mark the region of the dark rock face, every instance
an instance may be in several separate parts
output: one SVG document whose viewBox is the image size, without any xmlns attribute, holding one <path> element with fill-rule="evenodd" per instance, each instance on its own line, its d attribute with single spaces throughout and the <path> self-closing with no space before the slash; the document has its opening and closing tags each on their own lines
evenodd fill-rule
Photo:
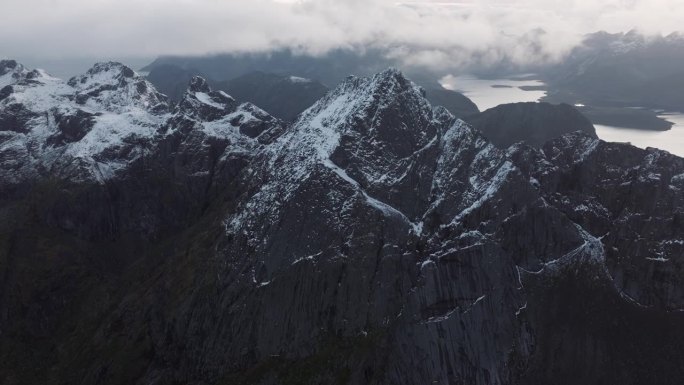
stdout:
<svg viewBox="0 0 684 385">
<path fill-rule="evenodd" d="M 684 248 L 678 237 L 684 234 L 684 229 L 680 219 L 683 201 L 678 184 L 681 178 L 682 159 L 656 149 L 642 150 L 611 143 L 595 142 L 583 135 L 572 134 L 548 143 L 541 149 L 545 156 L 555 167 L 554 171 L 532 172 L 532 176 L 540 181 L 540 185 L 549 192 L 547 199 L 566 213 L 568 217 L 594 234 L 600 234 L 606 253 L 607 266 L 616 284 L 622 291 L 623 295 L 646 307 L 654 307 L 673 311 L 684 307 L 680 281 L 681 271 L 669 256 L 682 256 Z M 567 148 L 574 148 L 585 151 L 578 157 L 576 152 L 570 153 Z"/>
<path fill-rule="evenodd" d="M 18 63 L 14 60 L 1 60 L 0 63 L 0 75 L 4 75 L 8 72 L 14 69 L 18 66 Z"/>
<path fill-rule="evenodd" d="M 238 104 L 232 97 L 221 91 L 212 91 L 205 79 L 196 76 L 191 79 L 188 89 L 184 96 L 178 104 L 178 109 L 184 116 L 189 115 L 208 121 L 216 120 L 225 116 L 227 111 L 232 111 L 236 109 Z"/>
<path fill-rule="evenodd" d="M 490 141 L 500 148 L 506 148 L 515 143 L 522 141 L 534 146 L 540 146 L 548 141 L 564 134 L 576 131 L 582 131 L 595 138 L 596 134 L 593 126 L 589 120 L 573 107 L 567 104 L 553 105 L 546 103 L 516 103 L 497 106 L 479 114 L 465 118 L 473 127 L 483 132 Z"/>
<path fill-rule="evenodd" d="M 210 87 L 207 82 L 204 78 L 197 76 L 193 76 L 189 82 L 188 91 L 196 93 L 197 92 L 210 93 L 211 91 Z"/>
<path fill-rule="evenodd" d="M 17 81 L 26 75 L 26 71 L 24 67 L 20 64 L 13 60 L 0 60 L 0 84 L 3 88 L 7 85 Z"/>
<path fill-rule="evenodd" d="M 19 105 L 12 105 L 0 112 L 0 131 L 26 132 L 26 123 L 35 116 L 32 112 Z M 2 90 L 8 90 L 11 94 L 11 85 Z"/>
<path fill-rule="evenodd" d="M 632 383 L 674 383 L 681 373 L 679 347 L 684 335 L 675 324 L 680 326 L 682 303 L 680 259 L 683 254 L 681 238 L 684 231 L 678 218 L 681 214 L 681 196 L 676 186 L 684 160 L 659 150 L 643 150 L 623 145 L 598 141 L 577 132 L 547 143 L 541 150 L 518 148 L 511 151 L 517 164 L 536 164 L 533 170 L 524 172 L 537 182 L 546 201 L 559 209 L 570 219 L 601 240 L 596 246 L 606 261 L 599 271 L 585 267 L 543 279 L 533 278 L 532 300 L 541 306 L 531 318 L 541 334 L 539 351 L 522 382 L 533 384 L 546 381 L 555 372 L 559 383 L 574 383 L 577 373 L 583 373 L 579 380 L 586 383 L 617 382 Z M 573 340 L 570 350 L 559 346 Z"/>
<path fill-rule="evenodd" d="M 73 115 L 64 115 L 58 111 L 53 112 L 54 121 L 59 131 L 56 135 L 51 136 L 47 141 L 47 145 L 63 145 L 69 142 L 76 142 L 82 140 L 92 128 L 95 123 L 94 114 L 89 113 L 78 109 Z"/>
<path fill-rule="evenodd" d="M 241 104 L 195 77 L 180 103 L 162 116 L 134 99 L 130 110 L 115 102 L 132 88 L 118 88 L 105 99 L 96 97 L 86 102 L 98 111 L 91 129 L 77 130 L 69 139 L 45 146 L 40 132 L 62 132 L 53 119 L 35 118 L 0 141 L 0 178 L 4 191 L 0 204 L 0 370 L 7 383 L 271 384 L 290 383 L 408 384 L 507 384 L 572 383 L 580 375 L 582 383 L 677 384 L 682 377 L 682 261 L 684 160 L 658 150 L 605 143 L 583 133 L 568 133 L 537 148 L 520 144 L 501 151 L 480 133 L 442 108 L 432 108 L 418 88 L 395 69 L 367 78 L 349 78 L 287 126 L 251 104 Z M 67 97 L 23 105 L 42 118 L 39 108 L 58 100 L 60 111 L 77 111 L 79 104 Z M 14 90 L 30 96 L 35 87 L 65 87 L 41 78 L 38 85 Z M 0 103 L 0 112 L 25 99 L 12 95 Z M 116 79 L 137 79 L 117 71 Z"/>
</svg>

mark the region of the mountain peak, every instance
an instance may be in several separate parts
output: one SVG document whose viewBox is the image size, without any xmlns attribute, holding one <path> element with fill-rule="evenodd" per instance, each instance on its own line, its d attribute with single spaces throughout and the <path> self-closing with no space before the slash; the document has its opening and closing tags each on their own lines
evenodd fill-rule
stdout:
<svg viewBox="0 0 684 385">
<path fill-rule="evenodd" d="M 396 68 L 390 67 L 376 74 L 373 78 L 373 82 L 376 86 L 380 87 L 390 85 L 397 87 L 397 89 L 408 88 L 414 88 L 419 89 L 416 85 L 403 74 L 403 72 Z"/>
<path fill-rule="evenodd" d="M 193 76 L 190 81 L 189 84 L 188 90 L 191 92 L 203 92 L 207 93 L 211 92 L 211 89 L 207 81 L 203 77 L 197 76 Z"/>
<path fill-rule="evenodd" d="M 390 68 L 368 78 L 349 77 L 335 89 L 302 114 L 296 125 L 301 126 L 323 126 L 345 137 L 355 137 L 362 141 L 369 140 L 387 147 L 383 148 L 400 157 L 407 156 L 432 138 L 433 133 L 427 128 L 432 120 L 432 109 L 419 88 L 396 69 Z"/>
<path fill-rule="evenodd" d="M 395 77 L 395 78 L 408 80 L 404 75 L 402 71 L 395 67 L 388 67 L 388 68 L 382 71 L 381 71 L 374 76 L 379 77 Z"/>
<path fill-rule="evenodd" d="M 137 73 L 127 66 L 119 62 L 109 61 L 111 62 L 99 62 L 94 64 L 87 72 L 87 74 L 92 75 L 108 72 L 117 73 L 124 77 L 129 78 L 136 77 Z"/>
<path fill-rule="evenodd" d="M 131 80 L 140 78 L 142 77 L 130 68 L 118 62 L 100 62 L 93 65 L 85 74 L 73 77 L 68 82 L 69 85 L 76 88 L 83 89 L 91 87 L 94 85 L 108 84 L 109 85 L 122 85 L 127 83 Z"/>
<path fill-rule="evenodd" d="M 85 74 L 71 78 L 67 84 L 77 90 L 75 102 L 82 105 L 92 102 L 112 108 L 117 111 L 131 107 L 136 107 L 159 112 L 164 112 L 168 110 L 168 98 L 157 91 L 153 85 L 129 67 L 117 62 L 104 62 L 93 65 Z"/>
<path fill-rule="evenodd" d="M 4 74 L 17 68 L 18 67 L 23 67 L 23 66 L 14 60 L 0 60 L 0 75 Z"/>
<path fill-rule="evenodd" d="M 24 77 L 28 72 L 25 67 L 21 64 L 14 60 L 0 60 L 0 88 L 16 83 Z"/>
<path fill-rule="evenodd" d="M 420 204 L 413 202 L 401 202 L 399 191 L 404 189 L 401 180 L 414 180 L 401 175 L 411 175 L 413 162 L 438 144 L 437 136 L 447 122 L 436 120 L 430 105 L 421 93 L 419 88 L 395 69 L 389 69 L 370 77 L 350 77 L 301 115 L 291 128 L 283 137 L 282 164 L 301 163 L 299 175 L 307 175 L 317 165 L 322 165 L 353 187 L 361 189 L 374 198 L 373 202 L 391 205 L 392 216 L 401 211 L 401 217 L 413 219 L 420 209 Z"/>
<path fill-rule="evenodd" d="M 190 81 L 187 90 L 178 106 L 180 111 L 189 116 L 193 116 L 202 120 L 209 121 L 215 120 L 220 118 L 234 110 L 237 105 L 235 99 L 222 91 L 213 91 L 206 80 L 202 77 L 198 76 L 193 76 Z"/>
</svg>

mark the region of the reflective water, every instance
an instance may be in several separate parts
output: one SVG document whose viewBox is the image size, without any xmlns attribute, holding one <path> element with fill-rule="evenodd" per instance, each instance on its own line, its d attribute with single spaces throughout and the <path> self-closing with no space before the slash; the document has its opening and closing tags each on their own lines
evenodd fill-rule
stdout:
<svg viewBox="0 0 684 385">
<path fill-rule="evenodd" d="M 546 95 L 545 91 L 526 91 L 519 88 L 525 86 L 544 86 L 543 82 L 535 80 L 497 79 L 480 79 L 470 76 L 453 76 L 449 75 L 439 81 L 445 88 L 461 92 L 473 100 L 482 111 L 506 103 L 538 101 Z M 599 125 L 595 125 L 598 136 L 603 140 L 615 142 L 628 142 L 635 146 L 643 148 L 650 147 L 659 148 L 684 157 L 684 114 L 662 114 L 661 117 L 676 124 L 669 131 L 652 131 L 623 128 Z"/>
<path fill-rule="evenodd" d="M 460 92 L 469 97 L 478 107 L 482 111 L 496 106 L 501 104 L 519 102 L 533 102 L 537 101 L 546 95 L 546 91 L 526 91 L 519 88 L 525 86 L 544 86 L 543 82 L 535 80 L 495 79 L 493 80 L 479 79 L 475 77 L 467 76 L 454 76 L 450 75 L 441 79 L 440 82 L 444 88 Z"/>
<path fill-rule="evenodd" d="M 642 148 L 653 147 L 665 150 L 673 154 L 684 157 L 684 114 L 667 114 L 660 117 L 676 124 L 668 131 L 649 131 L 598 125 L 595 126 L 598 136 L 603 140 L 615 142 L 629 142 L 633 145 Z"/>
</svg>

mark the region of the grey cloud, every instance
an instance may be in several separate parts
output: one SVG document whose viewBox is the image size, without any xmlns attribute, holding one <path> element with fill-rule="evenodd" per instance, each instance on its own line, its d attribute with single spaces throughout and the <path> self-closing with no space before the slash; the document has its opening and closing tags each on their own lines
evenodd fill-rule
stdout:
<svg viewBox="0 0 684 385">
<path fill-rule="evenodd" d="M 0 56 L 54 59 L 68 57 L 153 57 L 159 55 L 197 55 L 222 52 L 261 52 L 279 48 L 290 48 L 302 53 L 321 54 L 336 48 L 362 49 L 379 48 L 408 65 L 440 67 L 488 66 L 504 61 L 522 65 L 558 60 L 580 41 L 583 34 L 600 30 L 615 32 L 637 28 L 646 33 L 667 33 L 677 30 L 684 15 L 684 4 L 677 0 L 577 0 L 477 1 L 311 0 L 292 1 L 254 0 L 3 0 L 0 24 Z"/>
</svg>

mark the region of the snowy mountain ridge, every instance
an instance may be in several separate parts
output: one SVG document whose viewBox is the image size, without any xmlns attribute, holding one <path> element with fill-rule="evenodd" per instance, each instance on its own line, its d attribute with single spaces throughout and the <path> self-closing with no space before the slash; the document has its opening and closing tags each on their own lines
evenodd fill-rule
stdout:
<svg viewBox="0 0 684 385">
<path fill-rule="evenodd" d="M 174 109 L 165 96 L 157 92 L 149 82 L 129 68 L 119 63 L 97 63 L 86 74 L 72 78 L 68 82 L 55 78 L 40 70 L 28 71 L 17 63 L 12 71 L 2 76 L 9 84 L 3 89 L 0 101 L 0 116 L 7 117 L 5 121 L 0 118 L 3 139 L 0 149 L 9 171 L 6 175 L 7 179 L 28 178 L 47 172 L 69 175 L 78 180 L 107 180 L 136 160 L 153 152 L 156 144 L 165 139 L 168 122 L 186 116 L 195 121 L 214 120 L 220 117 L 238 123 L 263 119 L 275 123 L 275 119 L 252 105 L 238 105 L 229 96 L 222 93 L 195 93 Z M 226 135 L 226 129 L 209 127 L 209 136 Z M 218 107 L 213 97 L 226 105 Z"/>
</svg>

